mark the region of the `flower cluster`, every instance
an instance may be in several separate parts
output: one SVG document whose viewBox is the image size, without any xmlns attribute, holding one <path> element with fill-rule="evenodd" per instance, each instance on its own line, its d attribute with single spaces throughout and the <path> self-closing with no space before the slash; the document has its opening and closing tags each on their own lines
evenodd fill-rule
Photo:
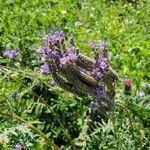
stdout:
<svg viewBox="0 0 150 150">
<path fill-rule="evenodd" d="M 47 74 L 49 72 L 50 68 L 48 64 L 45 64 L 41 66 L 40 70 L 42 74 Z"/>
<path fill-rule="evenodd" d="M 64 89 L 75 94 L 79 96 L 90 96 L 94 98 L 98 103 L 91 103 L 89 107 L 95 110 L 100 109 L 103 111 L 111 110 L 114 106 L 113 101 L 115 93 L 114 88 L 114 82 L 119 78 L 116 74 L 109 66 L 107 48 L 107 44 L 105 41 L 101 41 L 95 44 L 92 41 L 89 45 L 91 49 L 94 53 L 94 60 L 89 58 L 85 55 L 81 55 L 78 48 L 76 48 L 75 42 L 73 37 L 66 40 L 64 35 L 61 31 L 57 30 L 47 35 L 43 38 L 42 47 L 38 50 L 42 61 L 42 65 L 40 69 L 41 73 L 46 74 L 51 73 L 55 83 Z"/>
<path fill-rule="evenodd" d="M 92 51 L 94 52 L 95 56 L 95 64 L 93 68 L 93 75 L 95 78 L 102 79 L 104 75 L 107 71 L 109 66 L 108 58 L 107 49 L 107 43 L 104 41 L 100 41 L 100 42 L 96 44 L 95 45 L 92 41 L 89 45 Z"/>
<path fill-rule="evenodd" d="M 19 52 L 15 49 L 11 49 L 13 50 L 6 50 L 2 51 L 2 55 L 7 58 L 11 59 L 15 59 L 19 54 Z"/>
<path fill-rule="evenodd" d="M 106 97 L 105 96 L 105 94 L 104 87 L 101 85 L 97 85 L 94 89 L 96 92 L 97 97 L 102 98 Z"/>
<path fill-rule="evenodd" d="M 51 47 L 52 47 L 61 43 L 64 41 L 64 37 L 63 33 L 58 30 L 56 31 L 51 34 L 46 35 L 43 39 L 43 43 L 46 44 L 47 44 Z"/>
<path fill-rule="evenodd" d="M 63 33 L 60 31 L 58 30 L 50 34 L 45 36 L 43 39 L 43 46 L 38 50 L 40 54 L 42 62 L 44 62 L 44 65 L 41 66 L 41 73 L 47 74 L 51 69 L 59 70 L 65 65 L 70 62 L 73 62 L 77 60 L 77 53 L 78 49 L 73 46 L 66 48 L 65 43 L 65 39 Z M 70 44 L 71 46 L 73 43 L 73 39 L 71 39 Z M 52 63 L 55 63 L 55 68 L 54 65 L 50 68 L 50 67 Z"/>
<path fill-rule="evenodd" d="M 69 48 L 67 49 L 67 53 L 65 55 L 61 55 L 64 57 L 60 58 L 60 63 L 61 65 L 65 65 L 67 63 L 73 61 L 71 62 L 75 62 L 77 59 L 77 49 L 74 47 Z"/>
</svg>

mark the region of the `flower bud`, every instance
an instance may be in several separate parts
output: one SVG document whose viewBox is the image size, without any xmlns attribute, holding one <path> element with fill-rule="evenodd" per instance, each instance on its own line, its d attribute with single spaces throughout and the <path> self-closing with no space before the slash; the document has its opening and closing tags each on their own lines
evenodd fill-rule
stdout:
<svg viewBox="0 0 150 150">
<path fill-rule="evenodd" d="M 123 80 L 123 83 L 125 94 L 130 94 L 130 93 L 132 86 L 132 82 L 128 77 L 124 77 L 126 78 Z"/>
</svg>

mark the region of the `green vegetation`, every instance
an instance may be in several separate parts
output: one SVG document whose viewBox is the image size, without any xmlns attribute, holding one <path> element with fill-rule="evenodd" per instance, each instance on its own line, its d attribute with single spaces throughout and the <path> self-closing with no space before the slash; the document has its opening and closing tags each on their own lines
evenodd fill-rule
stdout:
<svg viewBox="0 0 150 150">
<path fill-rule="evenodd" d="M 150 84 L 150 13 L 150 2 L 147 0 L 84 0 L 80 1 L 74 0 L 36 0 L 32 1 L 12 0 L 1 0 L 0 3 L 0 149 L 9 150 L 15 149 L 15 145 L 22 145 L 25 149 L 34 150 L 60 149 L 69 150 L 73 149 L 92 150 L 148 150 L 150 147 L 149 143 L 150 135 L 149 127 L 150 125 L 150 88 L 145 88 L 145 84 Z M 110 66 L 118 73 L 119 80 L 116 86 L 116 94 L 115 98 L 116 106 L 114 111 L 105 116 L 98 110 L 90 110 L 89 105 L 94 99 L 78 97 L 65 91 L 57 86 L 50 85 L 51 75 L 44 75 L 40 73 L 41 60 L 37 51 L 41 45 L 41 40 L 44 35 L 58 28 L 65 33 L 66 37 L 73 35 L 80 52 L 92 58 L 94 56 L 89 48 L 88 43 L 92 41 L 106 40 L 109 46 L 108 50 L 110 62 Z M 2 56 L 2 50 L 7 50 L 9 49 L 17 49 L 20 53 L 16 59 L 9 59 Z M 126 75 L 132 82 L 132 88 L 129 95 L 125 94 L 122 82 Z M 137 96 L 137 91 L 144 91 L 144 96 Z"/>
</svg>

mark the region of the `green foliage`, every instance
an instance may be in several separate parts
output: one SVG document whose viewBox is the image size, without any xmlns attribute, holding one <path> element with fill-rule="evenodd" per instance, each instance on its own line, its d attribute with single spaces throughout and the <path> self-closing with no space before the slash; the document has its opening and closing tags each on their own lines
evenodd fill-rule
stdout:
<svg viewBox="0 0 150 150">
<path fill-rule="evenodd" d="M 149 82 L 150 72 L 149 68 L 150 46 L 149 18 L 150 14 L 149 10 L 150 6 L 150 2 L 145 0 L 128 1 L 118 0 L 119 1 L 111 0 L 84 0 L 80 1 L 70 0 L 43 0 L 39 1 L 5 0 L 0 0 L 0 50 L 5 49 L 17 48 L 21 55 L 15 60 L 6 59 L 0 56 L 0 149 L 13 150 L 16 144 L 20 144 L 27 149 L 36 150 L 47 150 L 51 148 L 46 138 L 50 139 L 58 146 L 65 150 L 69 150 L 76 145 L 76 149 L 91 150 L 95 149 L 106 150 L 134 150 L 149 149 L 149 128 L 150 124 L 149 91 L 144 90 L 144 85 Z M 119 75 L 121 81 L 127 74 L 133 83 L 131 95 L 124 95 L 122 87 L 119 82 L 116 88 L 116 109 L 112 113 L 105 116 L 98 111 L 89 110 L 88 106 L 92 100 L 87 98 L 80 98 L 64 91 L 58 87 L 48 84 L 52 77 L 41 75 L 39 69 L 40 63 L 37 51 L 41 44 L 41 39 L 44 34 L 56 28 L 60 28 L 68 35 L 73 34 L 77 45 L 81 52 L 91 57 L 93 55 L 87 46 L 88 41 L 97 41 L 101 39 L 107 40 L 109 44 L 109 51 L 110 63 L 113 68 Z M 146 96 L 136 97 L 136 90 L 143 90 Z M 6 113 L 13 113 L 24 119 L 24 122 L 14 117 Z M 46 137 L 45 137 L 38 131 L 42 131 Z M 27 123 L 34 125 L 30 127 Z"/>
</svg>

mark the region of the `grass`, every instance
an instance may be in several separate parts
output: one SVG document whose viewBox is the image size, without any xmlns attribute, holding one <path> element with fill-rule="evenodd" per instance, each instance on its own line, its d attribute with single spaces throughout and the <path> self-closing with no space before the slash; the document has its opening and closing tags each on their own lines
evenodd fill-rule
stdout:
<svg viewBox="0 0 150 150">
<path fill-rule="evenodd" d="M 15 60 L 10 60 L 0 56 L 0 145 L 0 149 L 14 149 L 16 144 L 22 144 L 26 149 L 37 150 L 42 150 L 52 149 L 49 143 L 53 142 L 61 149 L 71 149 L 71 147 L 88 150 L 92 149 L 109 150 L 134 150 L 141 149 L 145 150 L 150 148 L 149 143 L 149 122 L 150 118 L 149 99 L 149 92 L 144 87 L 149 81 L 150 72 L 149 68 L 150 46 L 150 37 L 149 28 L 150 22 L 149 15 L 150 2 L 145 0 L 128 1 L 90 0 L 86 1 L 64 0 L 60 1 L 56 0 L 27 1 L 15 0 L 0 0 L 0 50 L 16 48 L 20 51 L 20 56 Z M 111 67 L 118 73 L 120 80 L 116 87 L 116 110 L 106 117 L 98 111 L 90 111 L 88 107 L 91 100 L 76 97 L 64 91 L 58 87 L 53 87 L 48 84 L 52 76 L 45 76 L 40 74 L 39 68 L 41 64 L 36 50 L 41 46 L 41 38 L 47 33 L 59 27 L 65 33 L 66 38 L 72 34 L 75 38 L 76 44 L 79 48 L 80 52 L 92 57 L 94 57 L 88 46 L 88 42 L 93 41 L 98 41 L 103 39 L 107 41 L 109 45 L 109 54 Z M 121 82 L 126 75 L 132 80 L 132 90 L 131 95 L 125 96 Z M 140 97 L 136 96 L 136 90 L 143 90 L 146 96 Z M 16 121 L 15 116 L 16 115 L 25 121 Z M 48 143 L 45 139 L 52 140 Z M 8 113 L 16 114 L 11 116 Z"/>
</svg>

